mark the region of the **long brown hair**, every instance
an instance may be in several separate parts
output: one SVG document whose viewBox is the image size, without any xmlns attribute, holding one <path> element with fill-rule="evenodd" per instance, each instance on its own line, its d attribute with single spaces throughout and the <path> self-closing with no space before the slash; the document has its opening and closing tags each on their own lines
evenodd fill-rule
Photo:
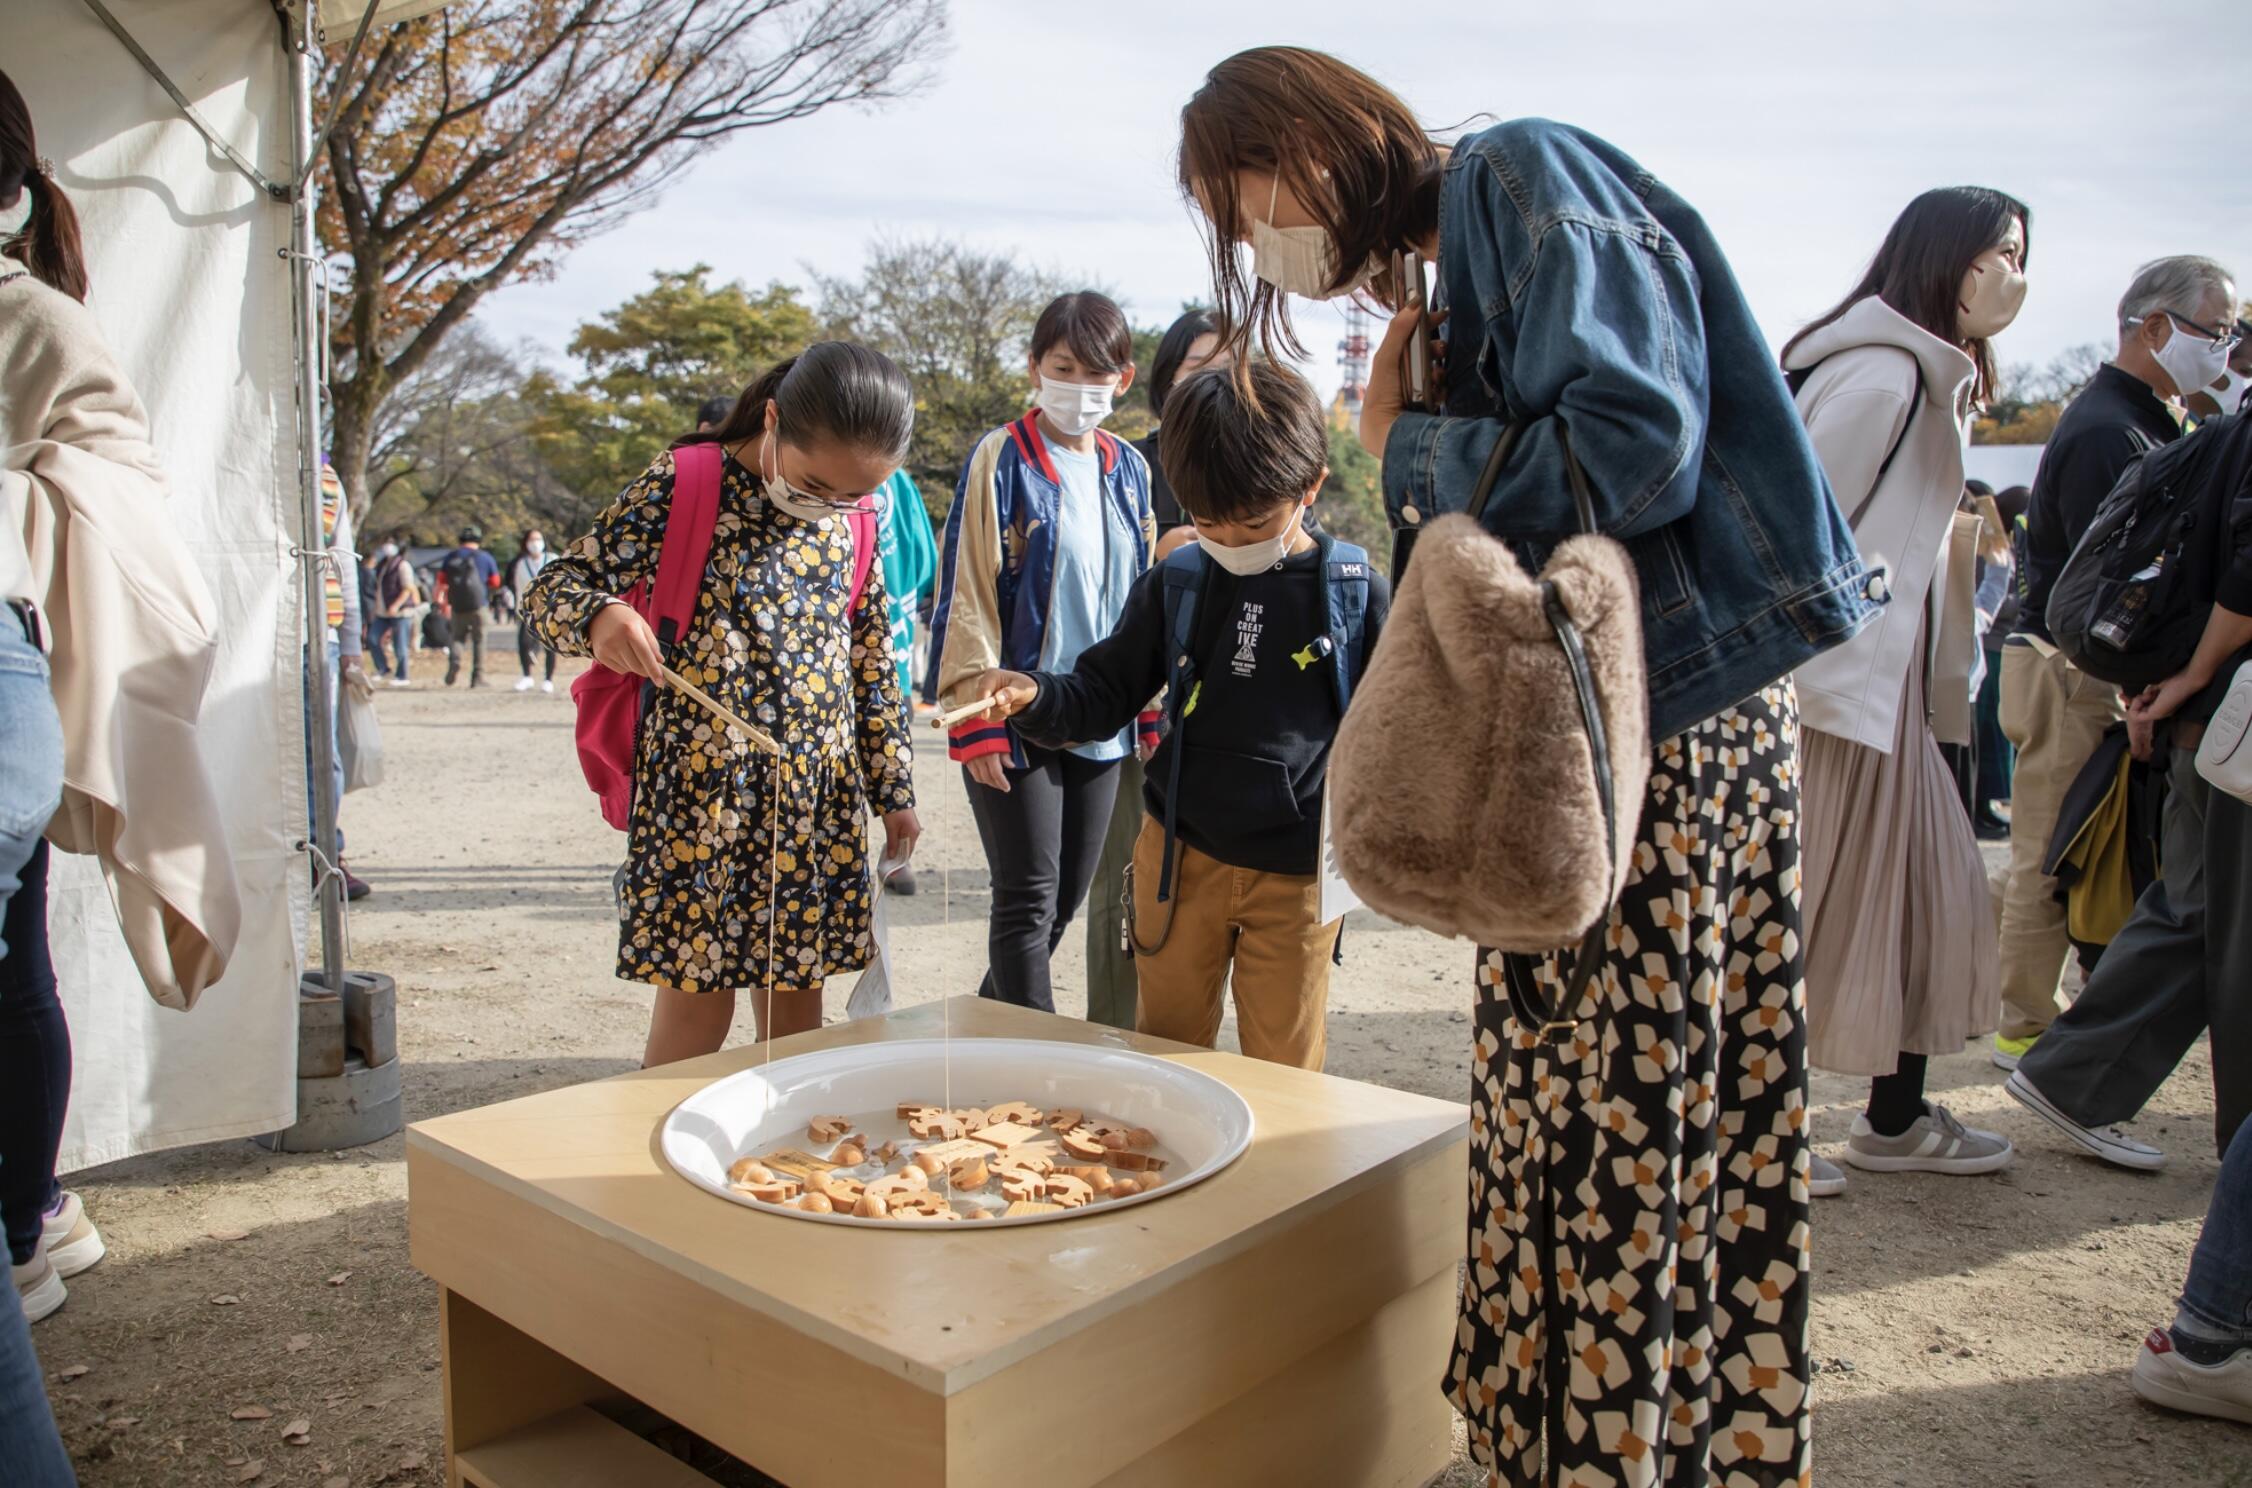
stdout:
<svg viewBox="0 0 2252 1488">
<path fill-rule="evenodd" d="M 25 264 L 32 274 L 51 287 L 83 303 L 89 290 L 76 214 L 67 197 L 42 168 L 28 105 L 5 71 L 0 71 L 0 204 L 12 206 L 26 190 L 32 194 L 32 215 L 25 230 L 5 246 L 22 249 Z"/>
<path fill-rule="evenodd" d="M 1787 364 L 1792 350 L 1811 333 L 1840 319 L 1859 301 L 1872 295 L 1937 338 L 1965 350 L 1975 365 L 1974 401 L 1981 406 L 1992 400 L 1997 371 L 1989 340 L 1962 337 L 1959 330 L 1961 281 L 1978 258 L 2001 244 L 2014 220 L 2024 233 L 2019 270 L 2030 260 L 2031 212 L 2022 201 L 1991 188 L 1962 186 L 1931 189 L 1919 195 L 1900 213 L 1857 285 L 1836 306 L 1798 332 L 1785 347 L 1781 358 Z"/>
<path fill-rule="evenodd" d="M 1371 256 L 1399 250 L 1429 234 L 1437 224 L 1440 148 L 1404 102 L 1376 80 L 1326 53 L 1295 47 L 1261 47 L 1240 52 L 1216 65 L 1183 109 L 1177 183 L 1207 220 L 1206 244 L 1222 341 L 1242 364 L 1254 329 L 1267 354 L 1306 357 L 1290 321 L 1286 295 L 1248 274 L 1241 246 L 1252 222 L 1239 198 L 1236 173 L 1243 168 L 1277 173 L 1331 237 L 1338 254 L 1332 291 L 1351 279 Z M 1370 286 L 1370 296 L 1388 308 L 1398 308 L 1388 266 Z"/>
<path fill-rule="evenodd" d="M 678 439 L 672 447 L 714 443 L 732 446 L 757 437 L 764 431 L 767 403 L 775 403 L 777 437 L 801 447 L 827 439 L 854 450 L 879 454 L 896 463 L 908 454 L 915 414 L 913 389 L 903 370 L 881 353 L 854 342 L 830 340 L 811 343 L 800 354 L 777 361 L 748 386 L 718 427 Z"/>
</svg>

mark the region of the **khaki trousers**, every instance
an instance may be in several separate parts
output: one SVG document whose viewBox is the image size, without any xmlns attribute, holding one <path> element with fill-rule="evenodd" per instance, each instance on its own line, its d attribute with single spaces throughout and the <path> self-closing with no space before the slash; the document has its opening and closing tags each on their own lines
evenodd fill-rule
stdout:
<svg viewBox="0 0 2252 1488">
<path fill-rule="evenodd" d="M 2011 799 L 2010 864 L 2002 892 L 2000 922 L 2003 1015 L 2000 1033 L 2011 1038 L 2027 1038 L 2045 1031 L 2058 1013 L 2061 975 L 2070 950 L 2065 907 L 2056 897 L 2057 883 L 2040 868 L 2057 825 L 2066 793 L 2093 753 L 2106 729 L 2124 716 L 2117 689 L 2083 673 L 2050 644 L 2015 637 L 2002 648 L 2001 727 L 2018 752 Z"/>
<path fill-rule="evenodd" d="M 1214 1046 L 1222 1021 L 1224 991 L 1232 979 L 1242 1053 L 1250 1057 L 1313 1070 L 1321 1070 L 1326 1052 L 1326 1007 L 1331 961 L 1341 921 L 1321 922 L 1319 879 L 1233 868 L 1180 843 L 1170 903 L 1160 906 L 1156 896 L 1163 862 L 1164 834 L 1160 822 L 1146 818 L 1133 853 L 1133 901 L 1137 946 L 1162 945 L 1152 952 L 1137 951 L 1138 1031 L 1205 1047 Z"/>
</svg>

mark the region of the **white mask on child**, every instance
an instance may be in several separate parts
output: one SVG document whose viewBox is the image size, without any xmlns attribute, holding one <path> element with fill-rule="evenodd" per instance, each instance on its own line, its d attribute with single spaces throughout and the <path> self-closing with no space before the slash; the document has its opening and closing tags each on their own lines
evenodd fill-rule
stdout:
<svg viewBox="0 0 2252 1488">
<path fill-rule="evenodd" d="M 1276 169 L 1266 220 L 1252 222 L 1250 235 L 1254 275 L 1284 293 L 1322 301 L 1355 293 L 1374 276 L 1379 265 L 1373 255 L 1347 284 L 1331 290 L 1338 259 L 1337 248 L 1327 229 L 1315 224 L 1280 229 L 1271 222 L 1279 199 L 1280 172 Z"/>
<path fill-rule="evenodd" d="M 777 509 L 801 521 L 817 523 L 834 514 L 835 508 L 795 489 L 780 475 L 778 450 L 774 457 L 775 473 L 769 476 L 764 469 L 766 452 L 772 449 L 774 439 L 770 430 L 765 438 L 760 471 L 763 493 L 767 501 Z"/>
<path fill-rule="evenodd" d="M 1252 544 L 1233 546 L 1219 543 L 1199 533 L 1198 541 L 1205 554 L 1233 576 L 1246 577 L 1279 567 L 1289 553 L 1304 508 L 1302 504 L 1296 507 L 1282 532 L 1274 538 Z"/>
<path fill-rule="evenodd" d="M 1101 424 L 1112 412 L 1114 399 L 1113 387 L 1110 383 L 1078 384 L 1043 378 L 1037 395 L 1038 407 L 1054 425 L 1066 434 L 1075 437 L 1089 433 Z"/>
<path fill-rule="evenodd" d="M 20 189 L 15 205 L 0 209 L 0 240 L 5 240 L 19 235 L 29 224 L 33 209 L 33 196 L 31 191 L 27 187 Z"/>
</svg>

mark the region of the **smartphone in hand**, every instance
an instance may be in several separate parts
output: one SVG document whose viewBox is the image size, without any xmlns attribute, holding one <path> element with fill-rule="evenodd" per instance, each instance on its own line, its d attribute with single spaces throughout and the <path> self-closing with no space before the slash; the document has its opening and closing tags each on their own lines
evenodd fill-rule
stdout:
<svg viewBox="0 0 2252 1488">
<path fill-rule="evenodd" d="M 1430 339 L 1427 333 L 1410 339 L 1402 384 L 1404 406 L 1419 411 L 1436 412 Z M 1395 252 L 1392 257 L 1392 276 L 1400 297 L 1399 308 L 1427 312 L 1429 303 L 1423 261 L 1418 253 Z"/>
</svg>

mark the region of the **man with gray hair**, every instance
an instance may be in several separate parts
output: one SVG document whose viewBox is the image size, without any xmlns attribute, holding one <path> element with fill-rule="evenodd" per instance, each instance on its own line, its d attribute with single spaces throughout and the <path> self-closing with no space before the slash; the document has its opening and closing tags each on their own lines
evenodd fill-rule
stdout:
<svg viewBox="0 0 2252 1488">
<path fill-rule="evenodd" d="M 2061 812 L 2064 797 L 2109 727 L 2125 716 L 2117 691 L 2080 671 L 2054 645 L 2044 620 L 2051 588 L 2099 505 L 2134 458 L 2182 435 L 2174 405 L 2220 378 L 2232 340 L 2237 308 L 2233 275 L 2210 258 L 2182 256 L 2157 260 L 2140 268 L 2118 306 L 2118 350 L 2065 411 L 2045 449 L 2031 491 L 2021 583 L 2020 629 L 2003 646 L 2000 714 L 2004 731 L 2018 752 L 2012 797 L 2010 864 L 2002 895 L 2000 943 L 2004 1008 L 1993 1063 L 2012 1070 L 2056 1017 L 2061 976 L 2070 947 L 2065 910 L 2041 864 Z"/>
</svg>

